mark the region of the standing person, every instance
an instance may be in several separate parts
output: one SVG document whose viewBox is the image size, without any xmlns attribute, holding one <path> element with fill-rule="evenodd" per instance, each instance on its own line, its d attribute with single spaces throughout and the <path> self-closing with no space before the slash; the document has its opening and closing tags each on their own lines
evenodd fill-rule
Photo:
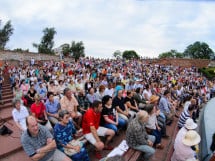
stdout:
<svg viewBox="0 0 215 161">
<path fill-rule="evenodd" d="M 102 107 L 102 102 L 97 100 L 93 102 L 92 107 L 87 110 L 83 118 L 82 126 L 84 135 L 87 140 L 96 147 L 95 156 L 97 159 L 101 159 L 102 157 L 100 153 L 101 150 L 111 150 L 114 148 L 109 145 L 108 145 L 110 141 L 113 137 L 115 133 L 113 130 L 102 127 L 99 126 L 100 122 Z M 103 143 L 99 137 L 100 136 L 107 136 L 105 143 L 105 144 Z"/>
<path fill-rule="evenodd" d="M 143 152 L 144 160 L 148 161 L 155 152 L 155 149 L 153 148 L 152 147 L 155 141 L 155 137 L 151 135 L 148 135 L 145 128 L 145 124 L 148 120 L 149 117 L 147 112 L 145 111 L 141 111 L 137 113 L 137 117 L 132 120 L 129 124 L 126 133 L 126 141 L 129 147 L 140 151 Z"/>
<path fill-rule="evenodd" d="M 23 148 L 26 153 L 32 160 L 43 161 L 70 161 L 72 160 L 63 153 L 57 149 L 56 148 L 56 143 L 51 134 L 47 128 L 40 125 L 38 125 L 38 123 L 35 117 L 31 116 L 28 116 L 26 120 L 27 130 L 25 130 L 21 137 L 21 141 Z"/>
<path fill-rule="evenodd" d="M 70 156 L 73 161 L 89 161 L 89 158 L 86 150 L 83 146 L 83 143 L 77 140 L 75 140 L 73 135 L 76 133 L 76 130 L 71 120 L 70 119 L 70 113 L 66 110 L 61 110 L 59 113 L 59 123 L 56 124 L 54 128 L 54 134 L 58 149 Z"/>
</svg>

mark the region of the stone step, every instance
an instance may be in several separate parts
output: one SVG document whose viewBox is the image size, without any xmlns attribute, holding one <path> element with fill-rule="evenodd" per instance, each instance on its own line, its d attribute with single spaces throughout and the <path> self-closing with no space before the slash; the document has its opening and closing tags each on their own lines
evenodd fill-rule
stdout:
<svg viewBox="0 0 215 161">
<path fill-rule="evenodd" d="M 12 102 L 6 102 L 8 103 L 4 103 L 3 105 L 0 105 L 0 110 L 5 108 L 9 108 L 13 107 Z"/>
<path fill-rule="evenodd" d="M 7 93 L 9 94 L 3 94 L 2 97 L 3 101 L 5 99 L 10 99 L 8 98 L 13 99 L 13 97 L 14 97 L 12 93 Z"/>
<path fill-rule="evenodd" d="M 0 141 L 1 145 L 4 145 L 1 147 L 0 154 L 0 160 L 6 157 L 12 155 L 10 154 L 14 154 L 14 153 L 19 151 L 23 149 L 22 148 L 20 140 L 21 133 L 19 129 L 18 129 L 13 121 L 14 120 L 10 120 L 3 124 L 5 125 L 14 132 L 10 135 L 3 135 L 5 136 L 0 135 Z"/>
<path fill-rule="evenodd" d="M 11 103 L 12 103 L 12 98 L 6 98 L 8 99 L 3 99 L 4 104 Z"/>
<path fill-rule="evenodd" d="M 3 87 L 2 92 L 2 93 L 7 92 L 12 92 L 11 88 L 6 88 L 4 89 Z"/>
<path fill-rule="evenodd" d="M 24 151 L 25 150 L 20 149 L 22 150 L 18 150 L 17 152 L 10 154 L 11 155 L 4 157 L 6 158 L 1 159 L 1 161 L 31 161 L 31 160 L 26 154 Z"/>
<path fill-rule="evenodd" d="M 11 91 L 7 91 L 3 90 L 2 93 L 3 97 L 5 95 L 10 95 L 14 93 Z"/>
<path fill-rule="evenodd" d="M 0 110 L 0 119 L 7 120 L 13 119 L 12 118 L 12 113 L 13 107 L 7 107 L 9 108 L 4 108 Z"/>
</svg>

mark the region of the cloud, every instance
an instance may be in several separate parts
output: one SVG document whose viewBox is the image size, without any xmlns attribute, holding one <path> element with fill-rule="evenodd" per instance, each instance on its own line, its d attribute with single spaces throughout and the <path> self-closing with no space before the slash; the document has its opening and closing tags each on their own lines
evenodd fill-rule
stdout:
<svg viewBox="0 0 215 161">
<path fill-rule="evenodd" d="M 111 0 L 88 0 L 82 1 L 76 0 L 72 1 L 68 0 L 39 0 L 35 1 L 31 0 L 26 1 L 24 0 L 9 0 L 0 2 L 0 18 L 5 22 L 11 20 L 15 30 L 8 45 L 9 48 L 28 48 L 33 51 L 36 51 L 32 46 L 33 42 L 39 42 L 42 35 L 42 30 L 46 27 L 55 27 L 57 34 L 55 38 L 55 47 L 59 46 L 64 43 L 71 43 L 71 41 L 83 41 L 86 48 L 86 55 L 98 57 L 111 57 L 115 50 L 136 50 L 140 55 L 154 57 L 161 53 L 171 49 L 175 49 L 182 52 L 187 46 L 196 41 L 205 41 L 213 49 L 215 49 L 214 43 L 214 26 L 215 18 L 213 13 L 215 5 L 215 2 L 207 1 L 145 1 L 137 1 L 121 0 L 117 1 Z"/>
</svg>

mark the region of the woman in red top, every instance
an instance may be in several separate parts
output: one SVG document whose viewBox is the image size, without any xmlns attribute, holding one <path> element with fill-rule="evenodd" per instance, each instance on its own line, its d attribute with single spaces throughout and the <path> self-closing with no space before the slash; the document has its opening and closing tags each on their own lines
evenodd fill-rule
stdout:
<svg viewBox="0 0 215 161">
<path fill-rule="evenodd" d="M 52 130 L 52 127 L 49 121 L 48 122 L 47 114 L 45 108 L 45 106 L 43 102 L 41 102 L 40 97 L 37 93 L 34 98 L 35 101 L 36 102 L 31 105 L 31 111 L 32 115 L 36 118 L 38 123 L 40 123 L 40 124 L 45 126 L 50 130 Z"/>
</svg>

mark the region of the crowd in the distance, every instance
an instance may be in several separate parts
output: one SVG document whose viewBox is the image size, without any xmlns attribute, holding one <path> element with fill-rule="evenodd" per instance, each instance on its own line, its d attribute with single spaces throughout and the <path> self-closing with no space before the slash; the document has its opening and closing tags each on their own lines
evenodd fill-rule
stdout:
<svg viewBox="0 0 215 161">
<path fill-rule="evenodd" d="M 195 67 L 185 68 L 177 67 L 169 65 L 164 66 L 158 65 L 145 64 L 144 60 L 115 60 L 93 59 L 85 58 L 78 61 L 64 62 L 45 61 L 36 65 L 34 59 L 31 60 L 30 65 L 20 62 L 19 66 L 7 66 L 14 97 L 13 102 L 14 108 L 12 115 L 17 127 L 22 131 L 22 135 L 21 139 L 23 147 L 28 156 L 35 160 L 78 160 L 88 161 L 90 159 L 83 143 L 77 139 L 82 132 L 85 139 L 95 146 L 95 157 L 102 160 L 101 150 L 111 150 L 115 147 L 110 146 L 110 141 L 123 130 L 126 130 L 126 140 L 129 147 L 143 152 L 143 158 L 148 161 L 153 155 L 156 149 L 163 149 L 162 138 L 166 139 L 170 136 L 166 133 L 166 125 L 171 126 L 174 117 L 179 117 L 178 127 L 182 129 L 186 128 L 187 120 L 190 119 L 193 124 L 197 121 L 202 104 L 207 102 L 214 95 L 215 89 L 215 82 L 208 80 L 199 73 Z M 174 158 L 181 157 L 181 152 L 186 146 L 190 151 L 186 159 L 195 158 L 196 154 L 194 150 L 189 147 L 194 146 L 190 143 L 194 136 L 199 137 L 193 130 L 189 133 L 183 132 L 183 136 L 179 139 L 182 143 L 175 147 Z M 179 115 L 180 108 L 183 108 L 183 112 Z M 98 136 L 105 136 L 104 141 Z M 199 144 L 198 140 L 194 143 Z"/>
</svg>

